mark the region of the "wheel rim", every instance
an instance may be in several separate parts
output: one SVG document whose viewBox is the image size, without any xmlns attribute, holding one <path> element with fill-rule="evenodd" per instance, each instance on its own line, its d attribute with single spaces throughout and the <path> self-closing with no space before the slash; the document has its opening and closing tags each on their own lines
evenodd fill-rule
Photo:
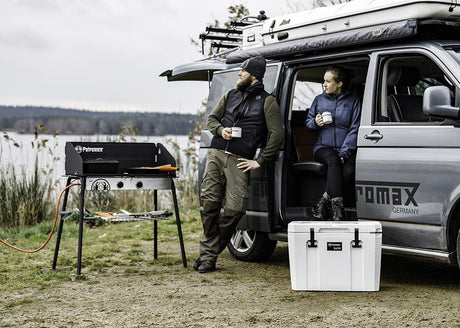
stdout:
<svg viewBox="0 0 460 328">
<path fill-rule="evenodd" d="M 232 236 L 231 240 L 230 241 L 233 248 L 237 251 L 242 253 L 247 251 L 253 246 L 255 238 L 255 234 L 256 235 L 254 231 L 242 230 L 236 230 L 236 231 Z"/>
</svg>

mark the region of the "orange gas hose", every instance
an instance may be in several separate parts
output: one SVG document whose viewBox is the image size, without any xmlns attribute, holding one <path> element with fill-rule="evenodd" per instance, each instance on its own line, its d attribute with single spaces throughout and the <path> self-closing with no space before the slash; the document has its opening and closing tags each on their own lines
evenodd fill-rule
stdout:
<svg viewBox="0 0 460 328">
<path fill-rule="evenodd" d="M 57 201 L 54 220 L 52 228 L 50 233 L 47 239 L 43 244 L 42 246 L 34 250 L 26 250 L 22 249 L 10 244 L 4 240 L 0 239 L 0 242 L 6 245 L 7 246 L 24 253 L 35 253 L 41 250 L 47 245 L 53 234 L 55 229 L 59 213 L 59 207 L 61 198 L 64 192 L 71 187 L 79 185 L 81 185 L 77 183 L 75 183 L 67 186 L 61 191 Z"/>
</svg>

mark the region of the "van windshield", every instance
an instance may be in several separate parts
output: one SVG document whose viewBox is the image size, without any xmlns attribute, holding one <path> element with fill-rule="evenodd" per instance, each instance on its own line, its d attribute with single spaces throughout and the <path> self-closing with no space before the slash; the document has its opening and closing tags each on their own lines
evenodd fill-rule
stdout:
<svg viewBox="0 0 460 328">
<path fill-rule="evenodd" d="M 456 47 L 458 48 L 454 48 L 450 51 L 447 52 L 450 53 L 456 60 L 460 65 L 460 47 Z"/>
</svg>

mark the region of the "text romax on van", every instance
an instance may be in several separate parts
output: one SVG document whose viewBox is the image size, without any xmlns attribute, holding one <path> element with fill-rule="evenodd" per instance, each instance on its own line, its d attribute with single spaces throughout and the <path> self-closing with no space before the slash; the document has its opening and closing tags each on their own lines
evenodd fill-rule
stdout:
<svg viewBox="0 0 460 328">
<path fill-rule="evenodd" d="M 246 261 L 264 260 L 272 254 L 278 240 L 286 241 L 288 222 L 312 220 L 310 210 L 325 189 L 325 166 L 314 161 L 312 148 L 317 136 L 305 128 L 304 122 L 314 97 L 322 92 L 323 73 L 329 65 L 341 65 L 352 73 L 351 90 L 361 98 L 362 109 L 358 140 L 355 187 L 345 196 L 347 220 L 368 220 L 381 222 L 383 229 L 383 253 L 414 255 L 456 264 L 460 256 L 460 10 L 455 1 L 428 0 L 424 1 L 404 0 L 375 1 L 356 0 L 347 3 L 271 18 L 264 17 L 263 13 L 248 25 L 227 30 L 209 29 L 202 39 L 214 39 L 214 47 L 228 48 L 225 54 L 179 66 L 162 74 L 170 81 L 191 80 L 210 81 L 206 113 L 210 113 L 224 93 L 235 86 L 240 64 L 249 57 L 262 54 L 268 61 L 264 82 L 266 90 L 277 98 L 284 124 L 285 141 L 274 162 L 250 172 L 250 192 L 248 209 L 228 247 L 235 258 Z M 203 175 L 206 156 L 212 136 L 205 126 L 200 140 L 199 181 Z M 213 37 L 213 32 L 225 33 L 223 38 Z M 224 41 L 238 41 L 237 45 L 228 44 Z"/>
</svg>

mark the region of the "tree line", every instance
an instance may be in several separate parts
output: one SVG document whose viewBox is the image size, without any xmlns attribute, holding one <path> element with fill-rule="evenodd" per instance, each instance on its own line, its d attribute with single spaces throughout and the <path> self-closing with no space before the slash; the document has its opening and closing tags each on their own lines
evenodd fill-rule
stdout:
<svg viewBox="0 0 460 328">
<path fill-rule="evenodd" d="M 114 135 L 119 134 L 121 129 L 126 128 L 130 128 L 135 129 L 137 134 L 142 135 L 160 136 L 167 135 L 186 135 L 192 132 L 196 124 L 200 119 L 200 115 L 169 113 L 147 112 L 98 112 L 83 110 L 68 109 L 56 107 L 22 106 L 0 106 L 0 130 L 9 130 L 16 131 L 20 133 L 33 133 L 37 124 L 43 124 L 51 133 L 89 135 L 95 134 Z"/>
</svg>

